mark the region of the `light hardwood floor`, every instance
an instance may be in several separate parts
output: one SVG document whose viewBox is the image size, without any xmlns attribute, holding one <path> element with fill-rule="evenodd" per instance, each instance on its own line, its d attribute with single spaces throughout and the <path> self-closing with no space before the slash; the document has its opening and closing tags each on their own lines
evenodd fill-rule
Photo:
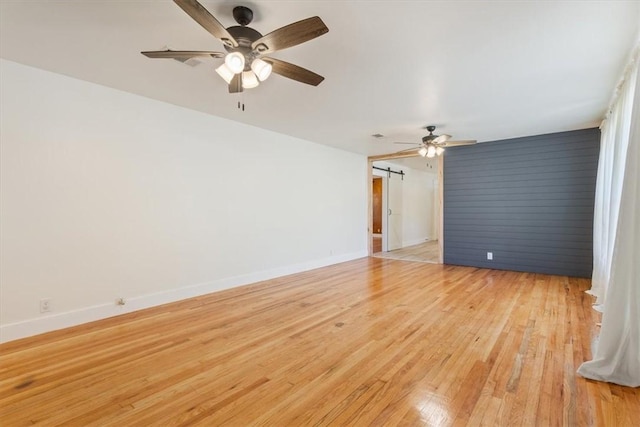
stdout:
<svg viewBox="0 0 640 427">
<path fill-rule="evenodd" d="M 381 243 L 380 243 L 378 251 L 375 251 L 376 246 L 374 241 L 374 257 L 400 260 L 435 263 L 439 263 L 439 246 L 437 240 L 424 242 L 416 245 L 409 246 L 386 252 L 382 252 Z"/>
<path fill-rule="evenodd" d="M 584 293 L 590 281 L 582 279 L 367 258 L 179 302 L 6 344 L 0 346 L 0 425 L 137 426 L 163 425 L 288 426 L 319 425 L 504 425 L 630 426 L 640 420 L 640 390 L 586 380 L 575 375 L 578 364 L 590 358 L 590 342 L 596 331 L 597 313 L 591 309 L 591 297 Z"/>
</svg>

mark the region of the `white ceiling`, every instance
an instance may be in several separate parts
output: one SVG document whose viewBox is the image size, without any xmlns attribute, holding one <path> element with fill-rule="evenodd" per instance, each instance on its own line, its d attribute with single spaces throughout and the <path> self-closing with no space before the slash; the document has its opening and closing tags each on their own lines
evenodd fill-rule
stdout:
<svg viewBox="0 0 640 427">
<path fill-rule="evenodd" d="M 236 25 L 230 13 L 235 5 L 251 6 L 256 16 L 250 26 L 264 34 L 289 23 L 318 14 L 331 30 L 325 36 L 271 55 L 320 73 L 327 79 L 316 88 L 274 75 L 257 88 L 240 95 L 228 95 L 226 85 L 214 71 L 215 59 L 193 67 L 172 60 L 148 59 L 138 52 L 163 49 L 222 50 L 222 45 L 171 1 L 164 0 L 0 1 L 0 57 L 297 137 L 369 155 L 393 152 L 405 148 L 392 141 L 419 141 L 429 123 L 458 139 L 492 140 L 598 126 L 639 32 L 640 2 L 634 1 L 315 1 L 311 0 L 285 1 L 202 0 L 202 4 L 226 26 Z M 246 103 L 244 113 L 237 108 L 238 99 Z M 372 139 L 373 133 L 385 134 L 385 139 Z"/>
</svg>

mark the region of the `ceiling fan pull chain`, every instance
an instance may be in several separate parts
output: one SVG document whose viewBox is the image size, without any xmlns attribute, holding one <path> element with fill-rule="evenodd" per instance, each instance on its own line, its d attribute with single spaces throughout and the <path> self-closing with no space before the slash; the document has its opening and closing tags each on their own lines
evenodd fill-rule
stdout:
<svg viewBox="0 0 640 427">
<path fill-rule="evenodd" d="M 240 110 L 244 112 L 245 111 L 244 94 L 245 93 L 240 93 L 240 98 L 237 103 L 237 108 Z"/>
</svg>

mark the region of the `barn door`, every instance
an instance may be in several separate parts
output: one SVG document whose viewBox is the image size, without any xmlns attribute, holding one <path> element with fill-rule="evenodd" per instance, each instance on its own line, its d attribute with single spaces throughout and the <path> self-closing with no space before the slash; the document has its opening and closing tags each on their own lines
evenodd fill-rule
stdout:
<svg viewBox="0 0 640 427">
<path fill-rule="evenodd" d="M 403 219 L 402 218 L 402 198 L 403 192 L 401 176 L 396 174 L 389 174 L 387 189 L 387 212 L 388 218 L 387 222 L 388 226 L 386 236 L 387 234 L 387 250 L 390 251 L 396 249 L 402 248 Z"/>
</svg>

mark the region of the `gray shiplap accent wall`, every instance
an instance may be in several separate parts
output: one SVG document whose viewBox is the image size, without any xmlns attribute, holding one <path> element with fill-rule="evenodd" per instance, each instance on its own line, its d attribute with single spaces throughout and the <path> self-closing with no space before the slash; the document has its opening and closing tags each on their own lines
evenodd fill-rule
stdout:
<svg viewBox="0 0 640 427">
<path fill-rule="evenodd" d="M 582 277 L 590 277 L 592 270 L 592 232 L 594 199 L 600 136 L 598 128 L 482 143 L 472 146 L 447 148 L 444 160 L 444 263 L 449 264 Z M 493 252 L 493 261 L 487 260 L 487 252 Z"/>
</svg>

